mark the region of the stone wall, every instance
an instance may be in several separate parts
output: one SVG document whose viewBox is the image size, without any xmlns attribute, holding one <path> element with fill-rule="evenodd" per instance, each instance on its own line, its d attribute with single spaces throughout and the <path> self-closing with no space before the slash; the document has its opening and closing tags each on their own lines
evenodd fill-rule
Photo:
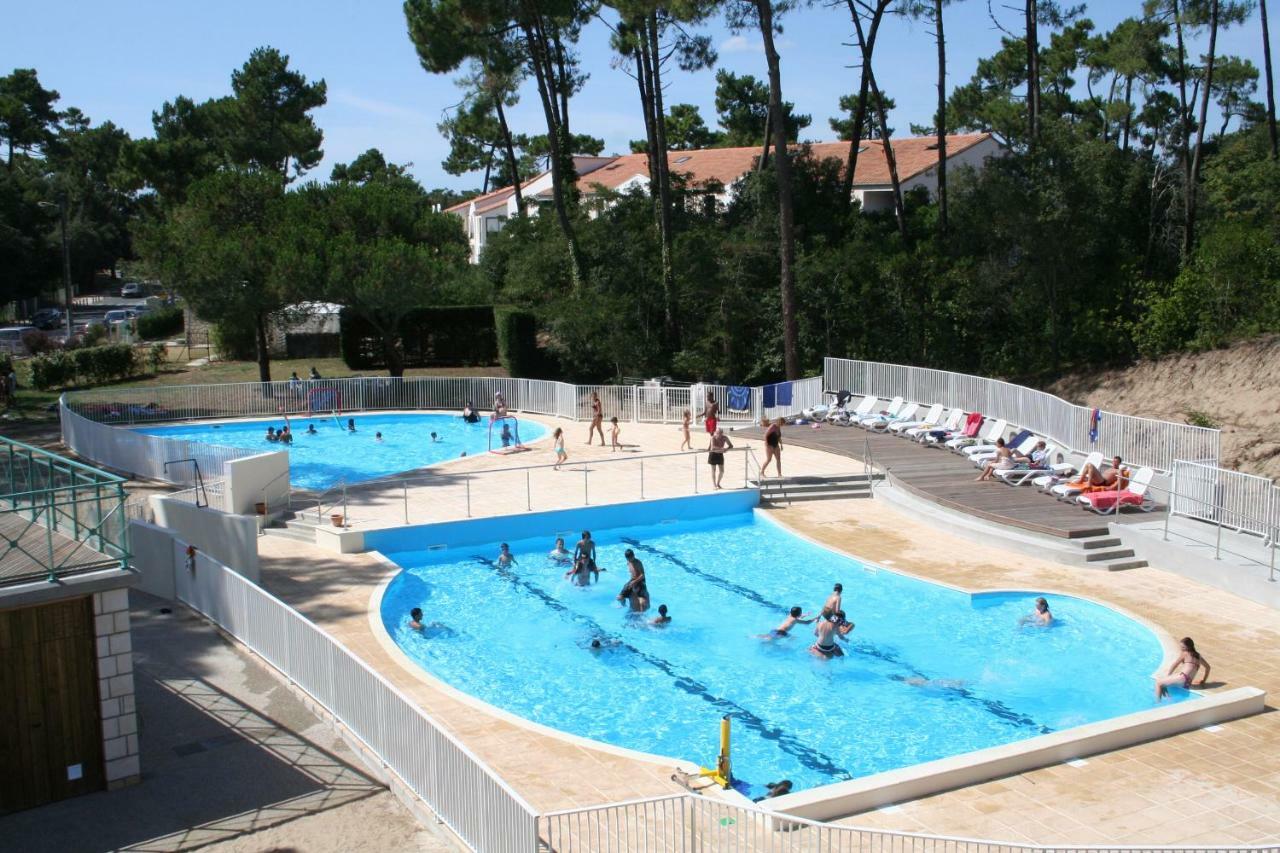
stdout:
<svg viewBox="0 0 1280 853">
<path fill-rule="evenodd" d="M 137 782 L 140 778 L 139 752 L 133 671 L 128 589 L 121 588 L 93 594 L 98 678 L 106 782 L 109 790 Z"/>
</svg>

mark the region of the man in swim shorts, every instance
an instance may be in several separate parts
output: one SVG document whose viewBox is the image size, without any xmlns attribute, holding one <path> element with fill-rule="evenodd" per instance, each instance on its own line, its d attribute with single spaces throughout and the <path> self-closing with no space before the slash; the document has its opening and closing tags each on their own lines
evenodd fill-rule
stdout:
<svg viewBox="0 0 1280 853">
<path fill-rule="evenodd" d="M 771 634 L 761 636 L 765 639 L 772 639 L 785 637 L 789 635 L 789 631 L 797 624 L 810 624 L 816 619 L 808 614 L 804 614 L 799 606 L 795 606 L 790 609 L 789 614 L 779 626 L 774 629 Z"/>
<path fill-rule="evenodd" d="M 719 405 L 713 393 L 708 392 L 706 396 L 706 402 L 703 412 L 698 416 L 705 419 L 705 429 L 708 435 L 714 435 L 717 430 Z"/>
<path fill-rule="evenodd" d="M 816 642 L 810 648 L 811 653 L 820 658 L 829 659 L 844 655 L 836 642 L 836 626 L 834 620 L 834 613 L 824 613 L 824 618 L 820 619 L 815 627 Z"/>
</svg>

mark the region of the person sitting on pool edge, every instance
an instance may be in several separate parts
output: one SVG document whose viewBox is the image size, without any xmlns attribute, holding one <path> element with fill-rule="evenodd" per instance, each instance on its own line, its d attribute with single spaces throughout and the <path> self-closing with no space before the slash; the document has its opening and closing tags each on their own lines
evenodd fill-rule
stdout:
<svg viewBox="0 0 1280 853">
<path fill-rule="evenodd" d="M 418 631 L 422 631 L 424 627 L 422 622 L 423 614 L 421 608 L 416 607 L 411 609 L 410 614 L 409 628 Z"/>
<path fill-rule="evenodd" d="M 496 561 L 497 566 L 501 568 L 506 568 L 513 564 L 516 564 L 516 560 L 510 552 L 508 543 L 503 542 L 500 546 L 500 552 Z"/>
<path fill-rule="evenodd" d="M 816 642 L 810 648 L 811 653 L 818 657 L 826 659 L 843 656 L 843 651 L 836 642 L 836 631 L 835 612 L 824 608 L 822 618 L 818 620 L 815 629 Z"/>
<path fill-rule="evenodd" d="M 668 608 L 666 604 L 661 604 L 658 609 L 658 616 L 651 620 L 650 624 L 654 626 L 661 627 L 671 622 L 671 618 L 668 614 Z"/>
<path fill-rule="evenodd" d="M 790 610 L 788 615 L 779 626 L 774 629 L 770 634 L 761 635 L 762 639 L 770 639 L 786 637 L 791 629 L 797 624 L 810 624 L 817 618 L 803 612 L 801 607 L 793 606 Z"/>
<path fill-rule="evenodd" d="M 571 556 L 565 547 L 563 538 L 558 537 L 555 541 L 555 546 L 548 554 L 548 558 L 559 564 L 566 564 L 571 562 Z"/>
<path fill-rule="evenodd" d="M 306 434 L 310 435 L 314 435 L 318 433 L 318 432 L 314 424 L 309 424 Z"/>
<path fill-rule="evenodd" d="M 1036 598 L 1035 607 L 1033 612 L 1022 617 L 1019 621 L 1019 625 L 1024 625 L 1031 624 L 1041 626 L 1048 626 L 1052 624 L 1053 618 L 1047 600 L 1043 597 Z"/>
</svg>

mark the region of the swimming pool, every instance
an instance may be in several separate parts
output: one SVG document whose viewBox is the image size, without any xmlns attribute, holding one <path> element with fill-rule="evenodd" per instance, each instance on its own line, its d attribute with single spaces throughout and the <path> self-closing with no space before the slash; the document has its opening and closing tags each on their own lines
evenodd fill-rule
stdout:
<svg viewBox="0 0 1280 853">
<path fill-rule="evenodd" d="M 487 418 L 470 425 L 456 415 L 405 413 L 305 417 L 291 416 L 290 423 L 295 436 L 292 446 L 267 442 L 264 437 L 267 426 L 281 427 L 284 419 L 170 425 L 138 428 L 142 433 L 265 452 L 288 449 L 290 457 L 290 480 L 294 487 L 317 490 L 328 488 L 344 480 L 350 484 L 488 451 L 489 425 Z M 541 438 L 547 430 L 535 421 L 518 419 L 519 439 L 526 444 Z M 345 427 L 348 418 L 355 418 L 356 432 L 348 432 Z M 315 425 L 316 435 L 307 434 L 308 425 Z M 431 442 L 430 433 L 436 432 L 439 441 Z M 380 443 L 375 437 L 379 431 L 384 438 Z"/>
<path fill-rule="evenodd" d="M 1050 628 L 1018 627 L 1037 593 L 969 594 L 865 565 L 794 536 L 767 519 L 748 512 L 701 520 L 593 531 L 604 572 L 599 586 L 574 588 L 545 556 L 557 534 L 572 548 L 577 533 L 549 531 L 546 538 L 510 542 L 518 564 L 503 570 L 492 564 L 498 546 L 385 552 L 403 568 L 384 593 L 380 615 L 390 636 L 411 659 L 452 686 L 532 721 L 610 744 L 712 765 L 717 748 L 717 720 L 727 713 L 734 724 L 733 767 L 744 791 L 758 797 L 768 782 L 788 778 L 800 790 L 1019 740 L 1153 707 L 1151 674 L 1163 660 L 1161 643 L 1145 625 L 1098 604 L 1065 596 L 1049 597 L 1057 622 Z M 794 604 L 817 611 L 836 581 L 844 585 L 844 609 L 856 624 L 843 658 L 826 661 L 810 655 L 811 627 L 800 626 L 785 639 L 762 639 Z M 674 621 L 660 629 L 627 613 L 614 597 L 627 576 L 622 552 L 630 546 L 644 562 L 654 609 L 666 602 Z M 410 608 L 423 607 L 426 631 L 408 629 Z"/>
</svg>

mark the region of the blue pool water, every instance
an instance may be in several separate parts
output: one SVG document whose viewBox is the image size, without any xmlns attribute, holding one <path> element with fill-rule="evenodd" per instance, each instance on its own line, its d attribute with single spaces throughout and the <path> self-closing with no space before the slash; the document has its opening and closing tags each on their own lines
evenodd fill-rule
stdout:
<svg viewBox="0 0 1280 853">
<path fill-rule="evenodd" d="M 359 414 L 338 416 L 290 417 L 290 424 L 295 436 L 292 446 L 266 442 L 264 437 L 267 425 L 283 426 L 283 419 L 174 425 L 139 428 L 140 432 L 172 438 L 191 440 L 213 445 L 268 451 L 287 449 L 290 455 L 290 477 L 293 487 L 318 490 L 328 488 L 343 480 L 354 483 L 426 466 L 468 455 L 488 452 L 490 423 L 485 419 L 470 425 L 454 414 Z M 546 429 L 534 421 L 518 420 L 519 439 L 527 444 L 545 435 Z M 351 434 L 344 429 L 348 417 L 355 418 L 357 431 Z M 317 435 L 306 435 L 308 424 L 315 424 Z M 434 444 L 429 437 L 434 430 L 440 440 Z M 383 434 L 383 442 L 375 441 L 377 431 Z M 501 446 L 495 434 L 494 446 Z"/>
<path fill-rule="evenodd" d="M 1049 596 L 1057 622 L 1050 628 L 1018 627 L 1019 618 L 1031 611 L 1036 592 L 970 595 L 871 567 L 808 542 L 749 512 L 698 521 L 593 531 L 604 572 L 599 586 L 572 587 L 545 555 L 560 534 L 572 551 L 577 532 L 549 530 L 546 538 L 510 542 L 518 564 L 502 571 L 492 564 L 498 545 L 386 553 L 405 570 L 389 584 L 380 613 L 390 635 L 409 656 L 443 681 L 510 712 L 563 731 L 634 749 L 713 765 L 721 715 L 733 718 L 733 767 L 746 792 L 760 796 L 766 783 L 788 777 L 799 790 L 1018 740 L 1152 707 L 1152 672 L 1161 664 L 1162 648 L 1151 631 L 1128 617 L 1083 599 Z M 835 581 L 844 585 L 844 609 L 856 625 L 843 658 L 827 661 L 811 656 L 812 626 L 798 626 L 787 639 L 762 640 L 793 605 L 818 610 Z M 644 562 L 654 610 L 639 619 L 628 614 L 614 598 L 627 576 L 623 551 L 630 546 Z M 661 602 L 669 605 L 673 621 L 662 629 L 646 624 Z M 410 631 L 407 613 L 422 606 L 427 630 Z M 602 639 L 603 650 L 591 650 L 592 638 Z"/>
</svg>

